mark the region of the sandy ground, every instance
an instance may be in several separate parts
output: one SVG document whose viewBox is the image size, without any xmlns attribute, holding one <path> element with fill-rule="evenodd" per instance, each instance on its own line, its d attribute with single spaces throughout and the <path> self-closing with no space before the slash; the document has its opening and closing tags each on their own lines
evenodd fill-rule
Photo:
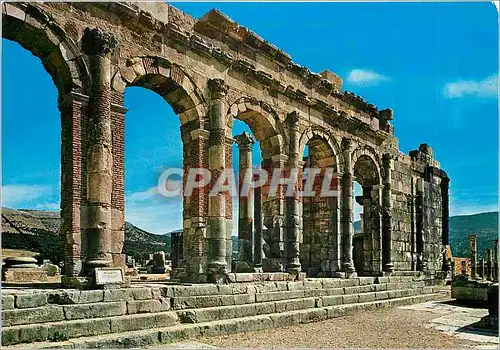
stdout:
<svg viewBox="0 0 500 350">
<path fill-rule="evenodd" d="M 263 348 L 410 348 L 460 348 L 467 347 L 498 348 L 498 343 L 465 339 L 449 332 L 444 332 L 432 326 L 432 321 L 443 316 L 443 307 L 436 312 L 432 311 L 432 307 L 400 308 L 384 309 L 365 312 L 321 322 L 248 333 L 244 333 L 197 339 L 198 344 L 205 344 L 216 347 Z M 448 314 L 449 318 L 453 319 L 453 313 L 457 310 L 451 310 Z M 476 309 L 475 314 L 479 314 Z"/>
</svg>

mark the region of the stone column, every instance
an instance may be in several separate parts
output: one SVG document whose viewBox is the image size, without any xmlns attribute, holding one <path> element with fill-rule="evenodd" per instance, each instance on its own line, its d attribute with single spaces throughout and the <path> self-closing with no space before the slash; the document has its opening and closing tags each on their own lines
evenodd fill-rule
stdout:
<svg viewBox="0 0 500 350">
<path fill-rule="evenodd" d="M 441 190 L 442 216 L 442 243 L 445 248 L 449 245 L 449 185 L 450 179 L 447 177 L 443 177 L 440 184 Z M 451 267 L 450 263 L 447 259 L 443 259 L 443 264 L 442 269 L 446 272 L 450 271 Z M 473 260 L 475 264 L 477 261 L 477 254 L 476 256 L 476 260 Z"/>
<path fill-rule="evenodd" d="M 286 250 L 287 264 L 286 268 L 289 273 L 297 273 L 301 271 L 300 256 L 300 230 L 301 222 L 298 193 L 296 192 L 300 189 L 301 183 L 299 180 L 301 171 L 295 184 L 293 196 L 286 196 Z M 287 115 L 286 120 L 289 130 L 290 141 L 289 148 L 289 155 L 287 167 L 287 176 L 290 176 L 291 171 L 298 171 L 303 168 L 302 158 L 299 154 L 299 116 L 297 112 L 292 112 Z"/>
<path fill-rule="evenodd" d="M 494 281 L 498 282 L 499 278 L 498 261 L 498 248 L 499 240 L 495 240 L 493 250 L 493 275 L 492 273 L 493 281 Z"/>
<path fill-rule="evenodd" d="M 356 277 L 357 275 L 354 267 L 353 254 L 353 238 L 354 234 L 353 217 L 353 178 L 351 162 L 352 141 L 350 139 L 344 138 L 341 144 L 344 162 L 344 166 L 342 178 L 342 186 L 341 190 L 342 200 L 342 247 L 343 263 L 342 265 L 347 277 Z"/>
<path fill-rule="evenodd" d="M 225 168 L 225 154 L 226 132 L 227 128 L 226 121 L 226 109 L 225 97 L 229 88 L 222 79 L 210 79 L 208 82 L 208 89 L 210 93 L 209 119 L 210 125 L 208 166 L 212 176 L 213 185 Z M 209 196 L 208 215 L 208 234 L 209 246 L 208 269 L 207 273 L 210 281 L 219 281 L 227 272 L 226 249 L 226 193 L 218 193 L 213 196 Z"/>
<path fill-rule="evenodd" d="M 479 259 L 478 268 L 478 274 L 481 280 L 485 278 L 485 270 L 484 259 L 480 258 L 482 259 Z"/>
<path fill-rule="evenodd" d="M 471 269 L 471 278 L 476 280 L 477 276 L 477 247 L 476 236 L 475 234 L 471 234 L 467 237 L 469 237 L 470 245 L 470 249 Z"/>
<path fill-rule="evenodd" d="M 249 268 L 252 264 L 252 233 L 253 229 L 252 206 L 253 197 L 251 189 L 243 195 L 241 190 L 244 184 L 249 189 L 253 178 L 245 175 L 246 173 L 252 169 L 252 146 L 256 141 L 254 136 L 244 131 L 243 133 L 234 137 L 239 149 L 239 171 L 238 210 L 239 216 L 238 221 L 239 261 L 247 263 Z"/>
<path fill-rule="evenodd" d="M 111 66 L 110 55 L 116 44 L 116 41 L 112 34 L 107 33 L 98 28 L 86 28 L 82 40 L 82 50 L 88 56 L 88 60 L 92 83 L 89 107 L 87 160 L 86 179 L 87 192 L 86 223 L 84 233 L 86 243 L 85 262 L 86 272 L 91 276 L 96 267 L 112 266 L 111 243 L 111 236 L 112 213 L 111 206 L 112 184 L 112 166 L 113 161 L 112 154 L 110 100 L 111 89 L 110 85 L 111 77 Z"/>
<path fill-rule="evenodd" d="M 491 249 L 486 249 L 486 279 L 489 281 L 493 280 L 492 279 L 492 258 Z"/>
<path fill-rule="evenodd" d="M 261 188 L 260 186 L 254 189 L 254 242 L 253 240 L 254 246 L 254 268 L 258 271 L 262 271 L 262 259 L 263 231 L 262 208 Z"/>
<path fill-rule="evenodd" d="M 383 247 L 383 271 L 390 273 L 394 271 L 394 266 L 392 262 L 392 183 L 393 158 L 390 154 L 383 154 L 383 167 L 385 175 L 384 178 L 384 184 L 382 196 L 382 225 Z"/>
</svg>

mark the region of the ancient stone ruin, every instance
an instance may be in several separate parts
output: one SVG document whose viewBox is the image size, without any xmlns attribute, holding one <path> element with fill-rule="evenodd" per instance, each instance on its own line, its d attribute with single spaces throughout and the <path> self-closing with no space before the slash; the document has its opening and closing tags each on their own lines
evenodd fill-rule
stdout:
<svg viewBox="0 0 500 350">
<path fill-rule="evenodd" d="M 435 159 L 430 145 L 422 144 L 408 155 L 400 152 L 391 122 L 394 118 L 392 109 L 379 109 L 355 94 L 342 89 L 342 79 L 327 69 L 317 74 L 295 63 L 289 55 L 214 9 L 198 20 L 165 3 L 42 3 L 2 3 L 3 36 L 20 44 L 39 58 L 57 86 L 62 124 L 61 187 L 62 214 L 61 239 L 65 248 L 65 273 L 67 278 L 92 277 L 96 268 L 125 267 L 125 257 L 122 253 L 124 233 L 124 90 L 130 86 L 141 86 L 160 94 L 180 118 L 184 169 L 205 168 L 216 174 L 232 167 L 232 145 L 236 140 L 240 154 L 240 171 L 251 166 L 250 146 L 258 140 L 262 153 L 262 168 L 271 172 L 277 168 L 286 175 L 291 169 L 303 169 L 306 165 L 335 172 L 339 194 L 330 198 L 285 196 L 283 185 L 275 195 L 268 194 L 266 185 L 239 201 L 239 213 L 232 213 L 232 198 L 228 192 L 209 197 L 207 188 L 196 188 L 184 201 L 182 245 L 176 244 L 175 256 L 182 256 L 179 277 L 194 282 L 223 282 L 230 273 L 243 271 L 305 273 L 310 277 L 332 277 L 379 276 L 396 272 L 423 272 L 436 275 L 451 268 L 443 257 L 448 241 L 448 178 Z M 363 207 L 363 228 L 358 244 L 354 246 L 353 181 L 362 185 L 362 196 L 356 199 Z M 239 252 L 237 263 L 232 261 L 233 214 L 239 217 Z M 233 119 L 243 120 L 253 132 L 232 138 Z M 298 181 L 295 189 L 301 189 L 302 183 Z M 306 145 L 309 153 L 304 160 Z"/>
</svg>

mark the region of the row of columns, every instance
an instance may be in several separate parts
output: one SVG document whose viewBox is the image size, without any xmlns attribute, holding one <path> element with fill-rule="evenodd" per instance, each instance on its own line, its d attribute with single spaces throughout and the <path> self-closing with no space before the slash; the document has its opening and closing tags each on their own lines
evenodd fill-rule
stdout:
<svg viewBox="0 0 500 350">
<path fill-rule="evenodd" d="M 499 241 L 495 240 L 494 244 L 492 249 L 488 248 L 485 252 L 485 259 L 477 259 L 477 237 L 475 234 L 469 234 L 470 252 L 471 279 L 486 279 L 490 281 L 499 281 L 499 269 L 498 262 L 499 258 L 498 253 L 499 245 Z"/>
</svg>

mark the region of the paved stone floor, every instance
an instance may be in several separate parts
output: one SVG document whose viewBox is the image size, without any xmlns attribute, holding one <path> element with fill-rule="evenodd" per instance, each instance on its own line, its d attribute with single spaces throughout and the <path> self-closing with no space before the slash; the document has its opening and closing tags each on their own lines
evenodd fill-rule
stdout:
<svg viewBox="0 0 500 350">
<path fill-rule="evenodd" d="M 475 322 L 488 313 L 486 309 L 471 308 L 455 305 L 446 301 L 434 301 L 399 308 L 370 311 L 322 322 L 256 332 L 235 334 L 199 339 L 170 345 L 175 348 L 209 348 L 213 347 L 266 348 L 422 348 L 467 348 L 498 349 L 498 335 L 486 331 L 472 328 Z"/>
</svg>

